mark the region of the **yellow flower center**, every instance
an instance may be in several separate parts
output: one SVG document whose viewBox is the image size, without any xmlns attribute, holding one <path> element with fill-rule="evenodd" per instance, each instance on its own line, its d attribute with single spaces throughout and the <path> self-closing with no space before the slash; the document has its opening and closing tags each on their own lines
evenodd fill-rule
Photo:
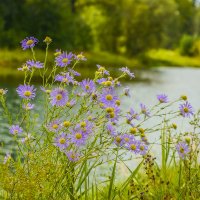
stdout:
<svg viewBox="0 0 200 200">
<path fill-rule="evenodd" d="M 98 70 L 102 72 L 106 70 L 105 69 L 104 67 L 100 67 Z"/>
<path fill-rule="evenodd" d="M 75 157 L 77 156 L 73 153 L 69 156 L 73 159 L 77 158 Z"/>
<path fill-rule="evenodd" d="M 57 56 L 61 55 L 61 52 L 58 52 L 54 53 L 55 56 Z"/>
<path fill-rule="evenodd" d="M 69 61 L 68 58 L 63 58 L 62 61 L 63 63 L 67 63 Z"/>
<path fill-rule="evenodd" d="M 116 105 L 120 106 L 121 103 L 120 100 L 117 100 L 115 101 Z"/>
<path fill-rule="evenodd" d="M 108 113 L 110 114 L 110 118 L 114 118 L 115 117 L 115 113 L 114 112 L 110 112 L 112 113 Z"/>
<path fill-rule="evenodd" d="M 82 138 L 82 134 L 80 133 L 76 133 L 75 137 L 77 138 L 75 139 L 81 139 Z"/>
<path fill-rule="evenodd" d="M 18 134 L 18 130 L 14 130 L 14 133 L 15 135 Z"/>
<path fill-rule="evenodd" d="M 57 129 L 58 128 L 58 124 L 53 124 L 52 127 L 53 129 Z"/>
<path fill-rule="evenodd" d="M 46 90 L 45 92 L 48 94 L 52 93 L 51 92 L 51 90 Z"/>
<path fill-rule="evenodd" d="M 79 59 L 83 59 L 85 57 L 81 54 L 78 54 L 77 57 Z"/>
<path fill-rule="evenodd" d="M 131 150 L 136 150 L 136 145 L 132 144 L 130 146 Z"/>
<path fill-rule="evenodd" d="M 25 71 L 29 69 L 27 65 L 26 64 L 22 66 L 22 70 Z"/>
<path fill-rule="evenodd" d="M 83 127 L 81 128 L 86 127 L 86 121 L 85 123 L 84 121 L 80 123 L 80 126 Z"/>
<path fill-rule="evenodd" d="M 133 127 L 131 128 L 130 129 L 130 133 L 135 134 L 137 131 L 137 129 Z"/>
<path fill-rule="evenodd" d="M 114 111 L 114 108 L 110 107 L 107 107 L 106 110 L 106 112 L 110 113 Z"/>
<path fill-rule="evenodd" d="M 32 93 L 30 92 L 32 91 L 25 91 L 24 94 L 25 95 L 23 96 L 30 97 Z"/>
<path fill-rule="evenodd" d="M 59 141 L 60 144 L 65 144 L 66 140 L 65 138 L 60 138 Z"/>
<path fill-rule="evenodd" d="M 106 81 L 105 84 L 107 86 L 111 86 L 112 84 L 112 82 L 110 81 Z"/>
<path fill-rule="evenodd" d="M 182 95 L 181 98 L 182 99 L 186 101 L 187 100 L 187 96 L 186 95 Z"/>
<path fill-rule="evenodd" d="M 109 95 L 106 95 L 106 100 L 107 100 L 111 101 L 113 98 L 113 96 L 111 94 L 107 94 Z"/>
<path fill-rule="evenodd" d="M 100 103 L 100 107 L 103 107 L 105 105 L 102 103 Z"/>
<path fill-rule="evenodd" d="M 120 143 L 122 139 L 120 138 L 122 137 L 117 136 L 115 140 L 116 140 L 117 143 Z"/>
<path fill-rule="evenodd" d="M 90 86 L 89 85 L 85 85 L 86 90 L 87 89 L 90 89 Z"/>
<path fill-rule="evenodd" d="M 172 127 L 175 129 L 177 129 L 177 125 L 174 123 L 173 122 Z"/>
<path fill-rule="evenodd" d="M 95 100 L 96 100 L 97 96 L 94 92 L 92 95 L 92 99 Z"/>
<path fill-rule="evenodd" d="M 90 122 L 92 120 L 92 116 L 88 116 L 88 118 L 87 118 Z"/>
<path fill-rule="evenodd" d="M 189 111 L 190 110 L 186 107 L 183 109 L 185 113 L 188 113 Z"/>
<path fill-rule="evenodd" d="M 67 102 L 66 105 L 67 107 L 71 107 L 71 103 L 69 102 Z"/>
<path fill-rule="evenodd" d="M 62 95 L 60 94 L 59 93 L 56 97 L 57 100 L 61 100 L 62 99 Z"/>
<path fill-rule="evenodd" d="M 29 46 L 33 44 L 35 42 L 32 40 L 28 40 L 26 43 L 26 45 L 30 45 Z"/>
<path fill-rule="evenodd" d="M 138 129 L 140 133 L 144 133 L 146 131 L 142 128 L 138 128 Z"/>
<path fill-rule="evenodd" d="M 68 79 L 67 78 L 63 78 L 63 82 L 66 83 L 68 82 Z"/>
<path fill-rule="evenodd" d="M 144 146 L 140 146 L 140 150 L 144 150 Z"/>
<path fill-rule="evenodd" d="M 63 124 L 64 127 L 69 127 L 71 125 L 70 121 L 64 121 Z"/>
<path fill-rule="evenodd" d="M 123 139 L 127 142 L 129 142 L 130 139 L 127 137 Z"/>
<path fill-rule="evenodd" d="M 180 153 L 184 153 L 184 148 L 180 147 Z"/>
</svg>

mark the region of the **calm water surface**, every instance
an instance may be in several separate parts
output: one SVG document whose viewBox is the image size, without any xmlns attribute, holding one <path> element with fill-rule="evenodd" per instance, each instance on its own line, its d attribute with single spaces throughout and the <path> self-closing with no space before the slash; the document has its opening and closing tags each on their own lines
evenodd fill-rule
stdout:
<svg viewBox="0 0 200 200">
<path fill-rule="evenodd" d="M 126 85 L 130 87 L 132 97 L 124 99 L 124 103 L 125 103 L 124 107 L 128 109 L 130 106 L 137 107 L 141 101 L 142 102 L 150 106 L 154 105 L 157 101 L 155 96 L 160 93 L 168 94 L 170 100 L 177 99 L 180 95 L 185 94 L 189 97 L 189 100 L 196 110 L 200 107 L 200 69 L 192 68 L 174 68 L 164 67 L 157 69 L 152 69 L 147 71 L 143 71 L 139 72 L 139 76 L 146 81 L 123 83 L 124 87 Z M 8 127 L 1 124 L 0 129 L 0 154 L 3 155 L 11 149 L 13 148 L 13 142 L 11 138 L 8 134 Z M 8 99 L 10 103 L 9 106 L 14 112 L 17 112 L 17 106 L 19 102 L 16 97 L 17 97 L 14 86 L 10 86 L 7 82 L 7 84 L 0 83 L 0 87 L 7 87 L 10 91 L 8 94 Z M 0 124 L 2 121 L 1 116 L 0 118 Z"/>
</svg>

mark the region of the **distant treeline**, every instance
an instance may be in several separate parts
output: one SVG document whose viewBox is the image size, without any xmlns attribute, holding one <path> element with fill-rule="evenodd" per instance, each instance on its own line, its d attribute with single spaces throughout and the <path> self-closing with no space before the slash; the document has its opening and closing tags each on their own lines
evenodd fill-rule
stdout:
<svg viewBox="0 0 200 200">
<path fill-rule="evenodd" d="M 34 36 L 41 40 L 47 35 L 51 37 L 54 41 L 53 45 L 69 50 L 99 50 L 129 55 L 131 56 L 145 51 L 151 48 L 176 48 L 184 35 L 188 35 L 192 37 L 197 37 L 200 33 L 200 9 L 198 5 L 198 1 L 193 0 L 101 0 L 5 0 L 0 0 L 0 48 L 6 47 L 11 48 L 16 48 L 24 37 L 29 36 Z"/>
</svg>

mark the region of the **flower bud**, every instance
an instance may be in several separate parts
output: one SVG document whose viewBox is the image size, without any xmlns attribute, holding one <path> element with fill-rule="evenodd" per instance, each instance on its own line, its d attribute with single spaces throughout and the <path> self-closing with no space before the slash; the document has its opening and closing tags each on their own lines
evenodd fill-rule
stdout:
<svg viewBox="0 0 200 200">
<path fill-rule="evenodd" d="M 47 35 L 45 39 L 44 40 L 44 41 L 46 44 L 50 44 L 52 41 L 53 40 L 49 37 Z"/>
</svg>

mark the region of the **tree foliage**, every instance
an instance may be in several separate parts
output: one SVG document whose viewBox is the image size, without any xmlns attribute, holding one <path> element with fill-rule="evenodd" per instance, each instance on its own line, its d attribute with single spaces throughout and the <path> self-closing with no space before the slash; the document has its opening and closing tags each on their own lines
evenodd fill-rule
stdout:
<svg viewBox="0 0 200 200">
<path fill-rule="evenodd" d="M 27 36 L 33 35 L 41 39 L 48 35 L 54 39 L 54 44 L 66 49 L 85 50 L 101 50 L 116 53 L 125 53 L 131 56 L 137 54 L 141 53 L 150 48 L 175 48 L 184 34 L 193 36 L 199 34 L 200 10 L 196 1 L 186 0 L 113 0 L 108 1 L 104 0 L 14 0 L 0 1 L 0 47 L 17 47 L 18 41 Z"/>
</svg>

